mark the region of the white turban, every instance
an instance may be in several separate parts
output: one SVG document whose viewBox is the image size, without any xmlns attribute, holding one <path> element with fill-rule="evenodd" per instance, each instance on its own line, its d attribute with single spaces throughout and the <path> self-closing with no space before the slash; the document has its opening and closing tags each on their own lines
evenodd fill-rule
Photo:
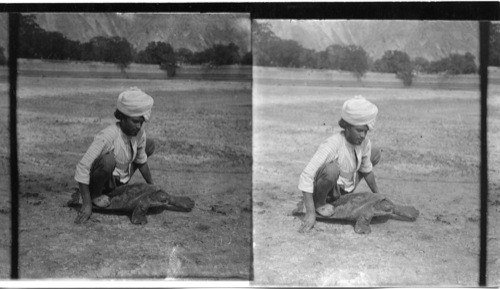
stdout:
<svg viewBox="0 0 500 289">
<path fill-rule="evenodd" d="M 117 109 L 124 114 L 130 117 L 136 117 L 143 116 L 146 121 L 148 121 L 151 115 L 151 110 L 154 102 L 153 98 L 136 87 L 133 87 L 125 91 L 120 94 L 117 101 Z"/>
<path fill-rule="evenodd" d="M 355 126 L 363 125 L 367 125 L 370 130 L 374 127 L 377 114 L 378 114 L 378 108 L 372 103 L 367 100 L 363 97 L 358 95 L 344 102 L 341 114 L 341 118 L 348 123 Z"/>
</svg>

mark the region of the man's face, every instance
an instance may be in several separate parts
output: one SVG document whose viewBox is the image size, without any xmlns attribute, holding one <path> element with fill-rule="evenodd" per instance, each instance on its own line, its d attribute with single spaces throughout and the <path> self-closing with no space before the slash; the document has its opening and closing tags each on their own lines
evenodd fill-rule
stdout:
<svg viewBox="0 0 500 289">
<path fill-rule="evenodd" d="M 365 138 L 369 129 L 367 125 L 361 125 L 359 126 L 351 126 L 347 129 L 345 131 L 345 136 L 348 142 L 354 145 L 361 145 Z"/>
<path fill-rule="evenodd" d="M 142 116 L 138 117 L 127 117 L 121 120 L 121 128 L 124 133 L 129 136 L 136 136 L 140 130 L 144 122 L 144 118 Z"/>
</svg>

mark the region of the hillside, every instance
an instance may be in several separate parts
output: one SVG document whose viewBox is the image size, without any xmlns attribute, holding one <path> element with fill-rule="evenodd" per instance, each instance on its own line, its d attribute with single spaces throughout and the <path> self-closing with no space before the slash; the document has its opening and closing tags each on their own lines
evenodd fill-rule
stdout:
<svg viewBox="0 0 500 289">
<path fill-rule="evenodd" d="M 44 29 L 48 31 L 57 31 L 63 33 L 68 39 L 86 42 L 96 36 L 117 36 L 126 38 L 137 50 L 143 50 L 150 41 L 162 41 L 170 43 L 175 49 L 184 47 L 194 51 L 201 51 L 217 43 L 226 44 L 233 42 L 240 47 L 240 52 L 244 53 L 250 51 L 250 22 L 248 14 L 168 14 L 161 13 L 151 14 L 128 13 L 124 14 L 116 13 L 37 13 L 37 23 Z M 7 14 L 0 14 L 0 45 L 5 46 L 7 39 Z"/>
<path fill-rule="evenodd" d="M 470 51 L 478 60 L 479 44 L 479 31 L 477 22 L 469 21 L 389 21 L 333 20 L 310 20 L 306 21 L 288 20 L 258 20 L 259 23 L 266 22 L 271 24 L 271 28 L 276 35 L 283 39 L 297 40 L 303 47 L 320 51 L 333 44 L 352 45 L 361 45 L 374 60 L 380 58 L 386 50 L 400 50 L 406 52 L 412 58 L 420 56 L 430 60 L 436 60 L 447 56 L 451 53 L 463 54 Z"/>
</svg>

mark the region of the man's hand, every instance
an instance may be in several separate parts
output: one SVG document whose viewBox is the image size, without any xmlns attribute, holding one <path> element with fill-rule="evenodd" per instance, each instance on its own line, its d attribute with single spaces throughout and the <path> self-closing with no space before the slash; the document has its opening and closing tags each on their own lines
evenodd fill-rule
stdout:
<svg viewBox="0 0 500 289">
<path fill-rule="evenodd" d="M 92 203 L 88 185 L 87 184 L 79 183 L 79 190 L 82 197 L 82 206 L 74 222 L 77 224 L 83 223 L 87 221 L 90 217 L 92 213 Z"/>
<path fill-rule="evenodd" d="M 363 176 L 367 184 L 373 193 L 379 193 L 378 187 L 376 182 L 375 175 L 373 171 L 370 172 L 365 174 L 365 173 L 362 174 L 362 178 Z"/>
<path fill-rule="evenodd" d="M 316 221 L 316 217 L 314 213 L 306 213 L 305 217 L 304 218 L 303 223 L 299 229 L 298 232 L 301 233 L 307 232 L 311 230 L 314 226 Z"/>
<path fill-rule="evenodd" d="M 142 164 L 135 164 L 141 173 L 146 182 L 146 183 L 154 185 L 154 184 L 149 167 L 149 166 L 147 162 Z"/>
<path fill-rule="evenodd" d="M 312 193 L 304 192 L 303 193 L 303 197 L 304 205 L 306 209 L 306 213 L 302 224 L 298 231 L 299 233 L 303 233 L 308 231 L 312 229 L 315 224 L 316 220 L 316 215 L 314 202 Z"/>
<path fill-rule="evenodd" d="M 90 217 L 92 213 L 92 207 L 91 205 L 87 205 L 83 204 L 75 220 L 75 223 L 78 224 L 85 223 Z"/>
</svg>

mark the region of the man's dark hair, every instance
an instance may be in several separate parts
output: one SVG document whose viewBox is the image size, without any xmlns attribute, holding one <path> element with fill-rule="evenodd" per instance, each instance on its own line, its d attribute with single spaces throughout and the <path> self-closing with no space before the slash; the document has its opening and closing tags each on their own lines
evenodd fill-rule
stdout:
<svg viewBox="0 0 500 289">
<path fill-rule="evenodd" d="M 117 109 L 116 109 L 114 113 L 115 118 L 119 120 L 125 120 L 131 117 L 123 113 Z M 141 116 L 143 120 L 144 122 L 145 120 L 144 116 Z"/>
<path fill-rule="evenodd" d="M 341 118 L 338 123 L 341 128 L 346 129 L 350 128 L 352 125 L 347 122 L 343 119 Z"/>
<path fill-rule="evenodd" d="M 129 117 L 128 116 L 124 114 L 120 111 L 117 108 L 114 113 L 115 118 L 119 120 L 125 119 Z"/>
</svg>

